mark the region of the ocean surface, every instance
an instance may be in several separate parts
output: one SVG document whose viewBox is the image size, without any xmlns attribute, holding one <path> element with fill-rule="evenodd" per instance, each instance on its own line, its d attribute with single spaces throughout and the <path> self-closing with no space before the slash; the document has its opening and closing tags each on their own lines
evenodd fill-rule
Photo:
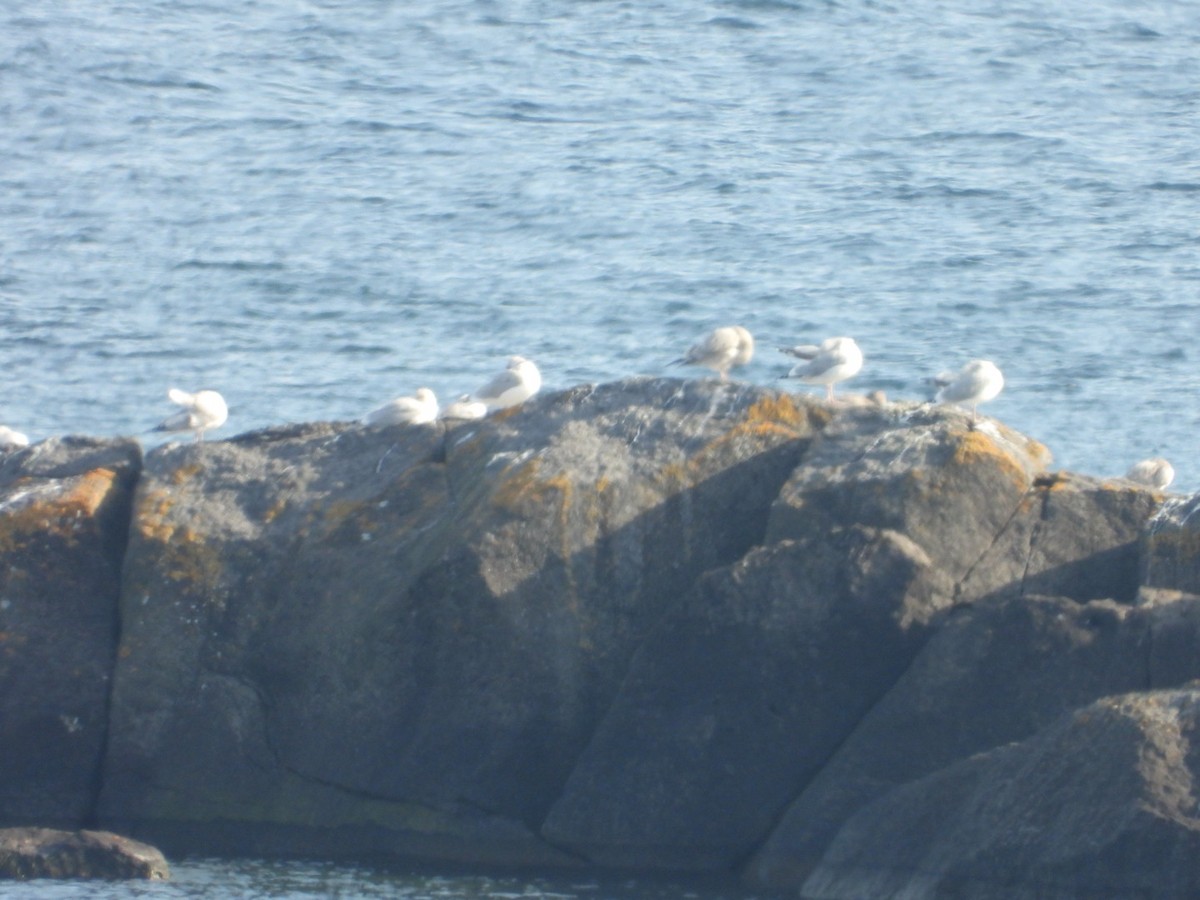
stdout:
<svg viewBox="0 0 1200 900">
<path fill-rule="evenodd" d="M 349 866 L 315 862 L 286 862 L 259 860 L 218 860 L 198 859 L 171 863 L 171 880 L 164 882 L 112 882 L 39 880 L 13 883 L 0 881 L 0 897 L 27 900 L 214 900 L 381 900 L 401 897 L 405 900 L 782 900 L 778 894 L 746 891 L 730 885 L 706 884 L 700 881 L 597 879 L 584 875 L 525 876 L 513 874 L 434 874 L 365 866 Z"/>
<path fill-rule="evenodd" d="M 1179 491 L 1200 490 L 1200 5 L 1193 0 L 902 0 L 404 0 L 4 0 L 0 23 L 0 420 L 38 439 L 61 433 L 142 434 L 170 412 L 167 388 L 218 388 L 230 402 L 231 420 L 214 438 L 289 421 L 356 418 L 389 398 L 428 385 L 445 401 L 480 386 L 515 352 L 536 360 L 549 390 L 637 374 L 685 374 L 667 364 L 710 327 L 740 322 L 758 336 L 759 354 L 737 377 L 777 387 L 789 364 L 775 346 L 852 334 L 868 362 L 846 389 L 925 400 L 928 376 L 981 356 L 1000 364 L 1008 386 L 985 411 L 1047 443 L 1060 467 L 1108 476 L 1151 454 L 1173 460 Z"/>
</svg>

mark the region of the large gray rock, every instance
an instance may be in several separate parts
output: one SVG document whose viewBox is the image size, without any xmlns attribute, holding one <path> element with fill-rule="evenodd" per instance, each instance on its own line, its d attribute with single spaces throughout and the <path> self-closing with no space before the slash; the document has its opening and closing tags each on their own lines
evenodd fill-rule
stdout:
<svg viewBox="0 0 1200 900">
<path fill-rule="evenodd" d="M 933 613 L 951 601 L 952 585 L 913 542 L 895 533 L 852 528 L 819 541 L 785 542 L 753 551 L 735 565 L 709 575 L 643 644 L 614 704 L 577 766 L 542 830 L 548 839 L 592 861 L 621 866 L 730 869 L 765 838 L 786 801 L 820 769 L 865 713 L 903 671 L 919 647 Z"/>
<path fill-rule="evenodd" d="M 1200 690 L 1192 688 L 1104 698 L 1065 716 L 1028 739 L 970 758 L 894 791 L 859 812 L 846 825 L 824 859 L 804 885 L 802 895 L 813 900 L 966 897 L 988 900 L 1082 900 L 1097 897 L 1128 897 L 1182 900 L 1200 895 L 1200 823 L 1196 785 L 1200 772 Z"/>
<path fill-rule="evenodd" d="M 1067 713 L 1109 695 L 1180 685 L 1200 676 L 1200 600 L 1132 608 L 1106 600 L 1080 604 L 1067 598 L 998 596 L 953 613 L 889 694 L 861 720 L 856 731 L 789 809 L 747 870 L 748 879 L 762 885 L 797 886 L 819 862 L 851 817 L 894 789 L 946 768 L 975 754 L 1027 738 Z"/>
<path fill-rule="evenodd" d="M 161 852 L 153 846 L 112 833 L 86 830 L 71 832 L 40 828 L 0 828 L 0 879 L 131 879 L 164 880 L 169 879 L 169 866 Z"/>
<path fill-rule="evenodd" d="M 67 438 L 46 441 L 16 452 L 0 454 L 0 826 L 32 822 L 73 828 L 85 824 L 94 812 L 107 724 L 107 707 L 117 643 L 119 578 L 133 487 L 140 465 L 140 449 L 134 441 Z"/>
<path fill-rule="evenodd" d="M 823 433 L 779 494 L 765 540 L 818 537 L 837 529 L 857 525 L 900 532 L 925 550 L 934 565 L 956 581 L 968 575 L 986 553 L 1023 503 L 1051 457 L 1042 445 L 989 419 L 973 428 L 965 412 L 907 404 L 845 410 Z"/>
<path fill-rule="evenodd" d="M 641 379 L 540 397 L 520 409 L 446 430 L 441 425 L 372 431 L 342 424 L 281 429 L 224 442 L 172 446 L 149 454 L 138 491 L 124 577 L 121 651 L 102 811 L 105 820 L 154 832 L 153 823 L 192 823 L 191 840 L 213 840 L 244 823 L 251 834 L 320 828 L 326 851 L 375 849 L 507 862 L 565 860 L 534 833 L 620 685 L 632 654 L 679 596 L 705 571 L 734 561 L 762 540 L 770 505 L 826 413 L 822 407 L 770 391 L 731 384 Z"/>
</svg>

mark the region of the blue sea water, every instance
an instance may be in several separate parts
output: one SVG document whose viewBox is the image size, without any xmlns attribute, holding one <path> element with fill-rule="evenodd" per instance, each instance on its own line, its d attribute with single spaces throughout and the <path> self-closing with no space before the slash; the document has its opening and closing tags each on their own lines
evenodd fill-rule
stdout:
<svg viewBox="0 0 1200 900">
<path fill-rule="evenodd" d="M 0 420 L 39 438 L 58 433 L 139 434 L 169 413 L 168 386 L 219 388 L 233 408 L 225 435 L 285 421 L 354 418 L 389 398 L 427 384 L 445 399 L 476 388 L 514 352 L 537 360 L 549 389 L 631 375 L 680 373 L 666 365 L 710 326 L 740 321 L 757 334 L 761 350 L 741 378 L 772 385 L 788 366 L 773 346 L 850 333 L 865 348 L 867 367 L 847 388 L 925 399 L 924 377 L 979 356 L 997 361 L 1009 384 L 987 411 L 1048 444 L 1059 466 L 1107 476 L 1152 453 L 1174 460 L 1180 490 L 1200 489 L 1196 444 L 1200 413 L 1200 258 L 1200 6 L 1190 0 L 1065 0 L 1051 5 L 997 0 L 706 0 L 697 3 L 609 0 L 75 0 L 68 4 L 7 0 L 0 12 L 0 365 L 6 374 Z"/>
<path fill-rule="evenodd" d="M 637 374 L 680 374 L 667 364 L 709 327 L 738 322 L 755 332 L 761 350 L 739 378 L 776 386 L 788 363 L 773 347 L 847 333 L 859 339 L 868 363 L 847 389 L 926 399 L 925 377 L 983 356 L 1005 369 L 1007 389 L 986 411 L 1047 443 L 1061 467 L 1108 476 L 1151 454 L 1174 461 L 1179 490 L 1200 490 L 1197 436 L 1200 424 L 1200 5 L 1191 0 L 904 0 L 435 0 L 5 0 L 0 18 L 0 421 L 40 438 L 60 433 L 140 434 L 168 413 L 167 387 L 217 387 L 232 406 L 226 435 L 286 421 L 355 418 L 388 398 L 427 384 L 445 400 L 479 386 L 514 352 L 537 360 L 549 389 Z"/>
</svg>

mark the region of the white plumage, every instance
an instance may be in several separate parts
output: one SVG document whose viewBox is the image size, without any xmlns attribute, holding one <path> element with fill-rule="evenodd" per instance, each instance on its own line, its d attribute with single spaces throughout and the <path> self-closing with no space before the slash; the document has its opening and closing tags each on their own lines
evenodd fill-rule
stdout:
<svg viewBox="0 0 1200 900">
<path fill-rule="evenodd" d="M 1126 474 L 1125 479 L 1160 490 L 1165 490 L 1175 478 L 1175 471 L 1171 463 L 1164 458 L 1156 457 L 1140 461 L 1132 466 Z"/>
<path fill-rule="evenodd" d="M 801 345 L 789 348 L 780 348 L 782 352 L 805 361 L 794 366 L 785 377 L 798 379 L 807 384 L 825 385 L 827 400 L 833 401 L 834 385 L 855 375 L 862 369 L 863 355 L 857 343 L 850 337 L 827 338 L 818 345 Z"/>
<path fill-rule="evenodd" d="M 487 405 L 481 401 L 473 400 L 469 394 L 463 394 L 455 401 L 446 407 L 440 415 L 443 420 L 470 420 L 484 417 L 487 413 Z"/>
<path fill-rule="evenodd" d="M 212 390 L 202 390 L 194 394 L 189 393 L 173 387 L 168 392 L 169 400 L 183 408 L 168 418 L 153 430 L 163 432 L 192 432 L 195 440 L 200 441 L 207 430 L 218 427 L 226 422 L 228 415 L 227 405 L 221 394 Z"/>
<path fill-rule="evenodd" d="M 0 450 L 9 450 L 18 448 L 28 446 L 30 442 L 28 436 L 7 426 L 0 426 Z"/>
<path fill-rule="evenodd" d="M 729 369 L 747 364 L 753 357 L 755 348 L 754 339 L 750 332 L 742 326 L 726 326 L 715 329 L 704 338 L 692 346 L 682 358 L 673 361 L 673 365 L 696 365 L 711 369 L 717 373 L 721 380 L 727 380 Z"/>
<path fill-rule="evenodd" d="M 402 396 L 394 399 L 364 416 L 362 421 L 366 426 L 380 427 L 404 424 L 425 424 L 435 421 L 439 412 L 438 402 L 433 391 L 425 387 L 420 387 L 413 396 Z"/>
<path fill-rule="evenodd" d="M 969 362 L 956 373 L 941 373 L 932 380 L 941 387 L 936 396 L 937 402 L 970 405 L 973 421 L 977 420 L 977 405 L 995 398 L 1004 387 L 1004 378 L 998 367 L 990 361 L 976 359 Z"/>
<path fill-rule="evenodd" d="M 474 393 L 474 400 L 484 404 L 489 411 L 517 406 L 534 396 L 541 388 L 541 374 L 534 363 L 520 356 L 513 356 L 508 359 L 507 368 Z"/>
</svg>

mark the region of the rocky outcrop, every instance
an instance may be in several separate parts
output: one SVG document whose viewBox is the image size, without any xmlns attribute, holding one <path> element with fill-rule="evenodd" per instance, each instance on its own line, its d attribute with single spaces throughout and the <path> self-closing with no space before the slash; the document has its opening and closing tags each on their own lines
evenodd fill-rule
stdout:
<svg viewBox="0 0 1200 900">
<path fill-rule="evenodd" d="M 805 885 L 803 896 L 823 900 L 838 898 L 963 897 L 1020 900 L 1095 897 L 1191 898 L 1200 894 L 1200 872 L 1194 862 L 1200 849 L 1200 818 L 1196 817 L 1195 788 L 1200 692 L 1193 688 L 1106 697 L 1064 716 L 1026 741 L 998 747 L 896 789 L 851 818 Z"/>
<path fill-rule="evenodd" d="M 28 823 L 74 827 L 84 824 L 94 811 L 107 728 L 109 694 L 117 650 L 120 573 L 128 527 L 131 499 L 142 456 L 137 442 L 63 438 L 0 456 L 0 760 L 0 826 Z"/>
<path fill-rule="evenodd" d="M 107 832 L 87 830 L 72 832 L 40 828 L 0 829 L 0 879 L 24 880 L 46 878 L 73 879 L 127 879 L 168 880 L 170 867 L 160 851 L 147 844 Z"/>
<path fill-rule="evenodd" d="M 861 896 L 863 887 L 915 897 L 990 890 L 999 870 L 962 840 L 1004 848 L 1014 822 L 1030 830 L 1076 793 L 1029 789 L 1005 794 L 1006 812 L 960 827 L 996 791 L 979 788 L 1053 747 L 1061 767 L 1106 765 L 1128 777 L 1125 794 L 1087 808 L 1142 849 L 1173 860 L 1190 846 L 1186 815 L 1134 822 L 1144 754 L 1106 725 L 1087 749 L 1083 711 L 1156 702 L 1199 676 L 1200 619 L 1188 504 L 1128 483 L 1048 471 L 1049 453 L 1034 440 L 953 409 L 843 399 L 837 406 L 732 382 L 634 379 L 540 396 L 522 407 L 473 422 L 373 429 L 337 422 L 270 429 L 225 441 L 169 445 L 130 461 L 98 521 L 115 526 L 78 596 L 107 596 L 108 646 L 72 656 L 117 666 L 96 708 L 108 727 L 98 799 L 94 772 L 74 787 L 76 825 L 95 820 L 181 849 L 214 852 L 358 855 L 380 853 L 485 863 L 608 866 L 738 872 L 752 885 L 821 896 Z M 1012 851 L 1030 873 L 1022 888 L 1087 892 L 1081 871 Z M 43 605 L 80 546 L 58 546 L 27 583 Z M 1169 779 L 1182 811 L 1192 795 L 1185 722 Z M 895 816 L 910 837 L 886 854 L 878 815 Z M 1141 875 L 1110 860 L 1095 865 L 1136 895 Z M 55 492 L 95 467 L 82 446 Z M 25 508 L 0 502 L 0 536 Z M 14 544 L 0 564 L 26 566 L 27 546 Z M 1061 849 L 1085 866 L 1084 846 L 1061 840 Z M 929 809 L 910 800 L 919 785 L 932 790 Z M 54 610 L 29 604 L 47 624 Z M 35 745 L 33 729 L 11 737 Z"/>
</svg>

